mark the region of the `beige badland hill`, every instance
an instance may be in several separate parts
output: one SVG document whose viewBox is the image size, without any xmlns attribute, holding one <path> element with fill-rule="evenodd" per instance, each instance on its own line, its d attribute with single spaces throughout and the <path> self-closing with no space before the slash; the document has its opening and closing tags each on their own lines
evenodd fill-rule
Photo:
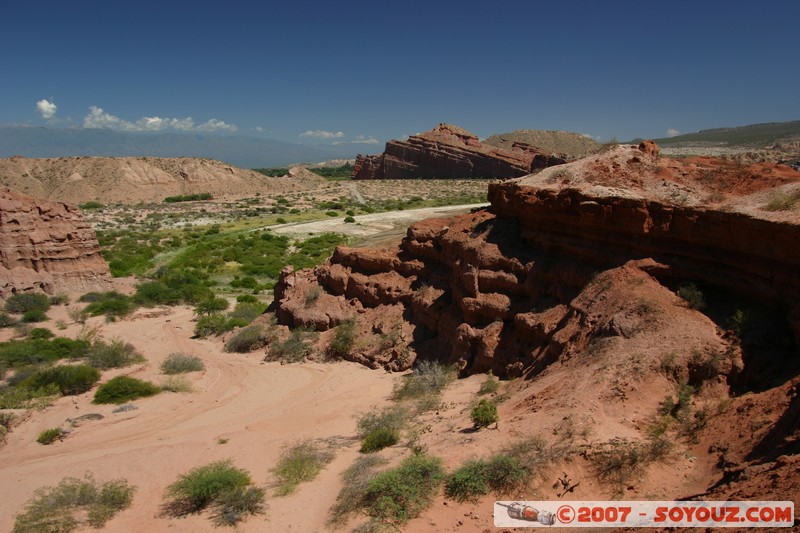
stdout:
<svg viewBox="0 0 800 533">
<path fill-rule="evenodd" d="M 15 191 L 37 197 L 69 202 L 78 204 L 90 201 L 105 203 L 122 203 L 159 202 L 170 196 L 204 193 L 209 193 L 216 197 L 240 197 L 258 193 L 278 193 L 298 191 L 310 188 L 321 179 L 308 176 L 268 177 L 255 171 L 239 168 L 227 163 L 210 159 L 186 158 L 124 157 L 70 157 L 37 159 L 20 157 L 0 159 L 0 183 Z"/>
</svg>

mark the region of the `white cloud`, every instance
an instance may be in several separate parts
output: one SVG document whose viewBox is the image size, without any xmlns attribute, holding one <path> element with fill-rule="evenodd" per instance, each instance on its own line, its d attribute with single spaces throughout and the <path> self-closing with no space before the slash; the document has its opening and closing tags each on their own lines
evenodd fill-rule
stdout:
<svg viewBox="0 0 800 533">
<path fill-rule="evenodd" d="M 361 144 L 370 145 L 379 144 L 378 140 L 371 136 L 367 137 L 363 135 L 357 135 L 355 140 L 349 141 L 336 141 L 332 143 L 333 145 L 350 144 Z"/>
<path fill-rule="evenodd" d="M 260 126 L 256 126 L 258 127 L 253 128 L 256 132 L 260 132 L 259 133 L 264 131 L 264 128 Z"/>
<path fill-rule="evenodd" d="M 127 121 L 106 112 L 101 107 L 91 106 L 89 112 L 84 118 L 83 128 L 93 128 L 112 129 L 122 131 L 164 131 L 168 130 L 190 132 L 216 132 L 220 131 L 229 132 L 237 131 L 238 127 L 213 118 L 199 125 L 195 125 L 191 117 L 181 118 L 144 117 L 134 122 Z"/>
<path fill-rule="evenodd" d="M 46 99 L 41 100 L 37 101 L 36 106 L 38 111 L 44 119 L 50 119 L 54 117 L 57 111 L 57 105 L 53 102 Z"/>
<path fill-rule="evenodd" d="M 680 135 L 681 132 L 679 130 L 672 128 L 668 128 L 666 131 L 667 138 L 668 137 L 674 137 L 678 135 Z"/>
<path fill-rule="evenodd" d="M 333 132 L 322 130 L 308 130 L 298 136 L 301 137 L 309 137 L 323 139 L 330 139 L 341 138 L 345 135 L 342 131 Z"/>
<path fill-rule="evenodd" d="M 232 124 L 228 124 L 221 120 L 215 119 L 212 118 L 206 122 L 196 127 L 194 131 L 211 132 L 220 131 L 233 132 L 237 131 L 238 127 Z M 190 118 L 187 120 L 191 120 Z"/>
</svg>

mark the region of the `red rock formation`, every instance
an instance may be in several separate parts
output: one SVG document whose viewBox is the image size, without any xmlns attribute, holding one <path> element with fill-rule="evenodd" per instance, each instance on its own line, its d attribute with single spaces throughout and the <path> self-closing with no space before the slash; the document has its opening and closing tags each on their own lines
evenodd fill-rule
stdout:
<svg viewBox="0 0 800 533">
<path fill-rule="evenodd" d="M 425 133 L 411 137 L 404 141 L 393 140 L 386 143 L 385 153 L 374 156 L 358 156 L 355 163 L 352 178 L 358 180 L 370 179 L 457 178 L 498 178 L 502 179 L 522 176 L 566 161 L 562 155 L 545 154 L 533 147 L 524 143 L 514 143 L 510 150 L 497 148 L 482 144 L 476 136 L 465 130 L 451 125 L 442 124 Z"/>
<path fill-rule="evenodd" d="M 77 208 L 68 204 L 37 199 L 4 189 L 0 191 L 0 297 L 12 292 L 38 290 L 51 294 L 59 292 L 107 289 L 110 284 L 109 268 L 100 254 L 100 248 L 94 232 Z"/>
<path fill-rule="evenodd" d="M 647 284 L 665 302 L 675 295 L 657 282 L 706 282 L 754 297 L 789 314 L 800 298 L 800 216 L 794 211 L 771 212 L 762 209 L 772 194 L 799 189 L 800 175 L 787 167 L 742 167 L 711 159 L 680 161 L 659 158 L 656 144 L 644 142 L 640 147 L 621 146 L 609 152 L 523 178 L 489 185 L 490 209 L 450 219 L 429 219 L 412 226 L 397 252 L 339 248 L 329 263 L 303 275 L 309 291 L 318 286 L 338 302 L 325 320 L 313 321 L 324 330 L 349 317 L 356 317 L 366 336 L 370 323 L 386 307 L 402 308 L 402 323 L 412 325 L 413 353 L 401 353 L 403 361 L 382 356 L 382 365 L 402 369 L 412 364 L 416 353 L 456 362 L 465 373 L 493 371 L 498 375 L 519 375 L 581 350 L 597 336 L 628 336 L 640 326 L 639 312 L 630 300 L 597 314 L 599 294 L 591 278 L 601 271 L 617 272 L 609 278 Z M 282 324 L 307 325 L 310 321 L 298 308 L 297 296 L 288 295 L 289 276 L 283 275 L 276 289 L 275 307 Z M 374 349 L 353 356 L 377 365 Z M 800 308 L 790 315 L 800 341 Z"/>
</svg>

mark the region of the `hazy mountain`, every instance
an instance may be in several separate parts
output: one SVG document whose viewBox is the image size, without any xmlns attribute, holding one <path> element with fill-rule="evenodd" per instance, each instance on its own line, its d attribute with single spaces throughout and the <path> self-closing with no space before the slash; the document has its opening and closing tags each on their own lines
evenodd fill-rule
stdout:
<svg viewBox="0 0 800 533">
<path fill-rule="evenodd" d="M 703 144 L 732 147 L 748 147 L 757 148 L 770 147 L 779 142 L 800 139 L 800 121 L 765 123 L 734 127 L 717 128 L 655 140 L 659 145 L 674 146 Z"/>
<path fill-rule="evenodd" d="M 105 156 L 196 157 L 220 160 L 245 168 L 277 167 L 299 162 L 316 162 L 339 158 L 353 158 L 359 152 L 366 151 L 363 145 L 344 144 L 332 146 L 295 144 L 260 138 L 240 136 L 225 136 L 189 133 L 160 133 L 126 132 L 103 129 L 73 128 L 53 128 L 22 126 L 0 126 L 0 157 L 9 157 L 17 155 L 36 158 L 74 156 Z"/>
</svg>

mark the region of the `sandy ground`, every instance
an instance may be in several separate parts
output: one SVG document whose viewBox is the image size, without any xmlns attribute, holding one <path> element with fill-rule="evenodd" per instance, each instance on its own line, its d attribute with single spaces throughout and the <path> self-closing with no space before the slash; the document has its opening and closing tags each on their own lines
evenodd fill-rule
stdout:
<svg viewBox="0 0 800 533">
<path fill-rule="evenodd" d="M 305 223 L 292 223 L 274 226 L 270 228 L 273 233 L 292 235 L 310 235 L 329 232 L 339 233 L 354 237 L 358 246 L 371 246 L 390 241 L 405 235 L 409 225 L 420 220 L 436 217 L 447 217 L 465 213 L 474 208 L 486 207 L 488 203 L 436 207 L 353 216 L 355 223 L 345 223 L 343 217 L 334 218 Z"/>
<path fill-rule="evenodd" d="M 282 365 L 262 362 L 258 352 L 246 356 L 224 353 L 218 340 L 192 340 L 192 310 L 181 307 L 147 314 L 129 321 L 112 324 L 98 323 L 103 337 L 129 339 L 149 360 L 142 365 L 104 373 L 103 381 L 122 373 L 158 382 L 165 378 L 159 374 L 159 364 L 169 353 L 180 351 L 200 356 L 206 365 L 205 371 L 188 374 L 195 391 L 189 394 L 167 393 L 134 402 L 138 410 L 113 414 L 114 406 L 91 405 L 93 391 L 77 397 L 64 397 L 12 430 L 4 447 L 0 449 L 0 530 L 9 531 L 14 517 L 37 487 L 56 485 L 64 476 L 81 477 L 90 471 L 99 482 L 122 477 L 138 488 L 132 506 L 108 523 L 106 531 L 211 531 L 215 529 L 205 515 L 176 519 L 157 518 L 165 488 L 182 473 L 213 461 L 232 457 L 235 465 L 248 470 L 257 484 L 267 483 L 282 447 L 305 439 L 333 439 L 337 457 L 313 483 L 305 484 L 291 497 L 280 498 L 270 497 L 268 515 L 245 521 L 240 531 L 323 531 L 326 514 L 338 492 L 340 472 L 350 464 L 359 451 L 355 435 L 355 416 L 375 404 L 385 403 L 396 376 L 351 363 Z M 35 442 L 42 429 L 68 426 L 64 421 L 89 413 L 103 414 L 103 420 L 88 421 L 73 429 L 66 439 L 45 447 Z"/>
</svg>

